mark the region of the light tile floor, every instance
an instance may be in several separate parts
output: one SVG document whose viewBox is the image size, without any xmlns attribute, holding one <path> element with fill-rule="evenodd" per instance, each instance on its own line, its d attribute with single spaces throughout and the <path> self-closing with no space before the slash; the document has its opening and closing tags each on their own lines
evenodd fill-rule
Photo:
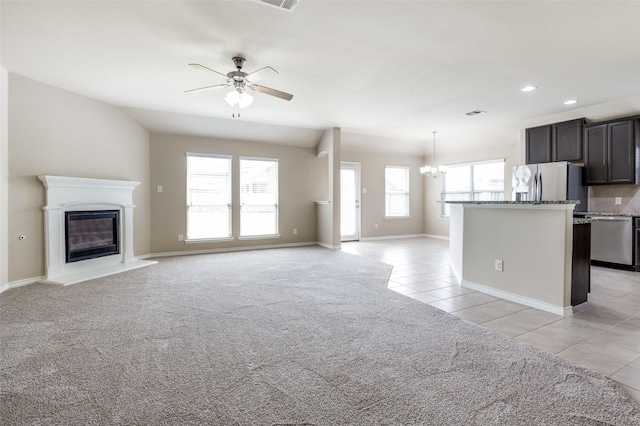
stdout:
<svg viewBox="0 0 640 426">
<path fill-rule="evenodd" d="M 573 316 L 564 317 L 518 304 L 459 286 L 449 267 L 448 256 L 448 241 L 430 238 L 413 238 L 362 242 L 342 242 L 343 251 L 375 259 L 393 266 L 388 288 L 469 321 L 491 329 L 605 374 L 621 384 L 631 397 L 640 402 L 640 273 L 597 267 L 591 267 L 591 291 L 587 302 L 574 308 Z"/>
</svg>

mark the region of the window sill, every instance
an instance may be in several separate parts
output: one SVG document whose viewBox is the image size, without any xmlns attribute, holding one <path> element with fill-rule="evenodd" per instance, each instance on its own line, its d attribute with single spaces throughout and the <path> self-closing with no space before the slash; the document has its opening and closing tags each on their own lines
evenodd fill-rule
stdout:
<svg viewBox="0 0 640 426">
<path fill-rule="evenodd" d="M 251 240 L 270 239 L 274 239 L 279 238 L 282 236 L 279 234 L 271 234 L 267 235 L 263 235 L 247 236 L 241 236 L 237 238 L 240 240 Z"/>
<path fill-rule="evenodd" d="M 392 221 L 397 220 L 409 220 L 413 217 L 409 216 L 386 216 L 385 215 L 384 220 L 388 220 Z"/>
<path fill-rule="evenodd" d="M 202 243 L 223 242 L 233 241 L 235 239 L 232 237 L 221 237 L 219 238 L 214 238 L 192 239 L 188 239 L 184 241 L 187 244 Z"/>
</svg>

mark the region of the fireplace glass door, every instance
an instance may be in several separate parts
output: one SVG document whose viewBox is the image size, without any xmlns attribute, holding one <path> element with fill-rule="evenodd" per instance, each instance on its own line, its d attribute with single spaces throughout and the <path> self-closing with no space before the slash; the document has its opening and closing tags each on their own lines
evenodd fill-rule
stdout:
<svg viewBox="0 0 640 426">
<path fill-rule="evenodd" d="M 112 255 L 120 253 L 119 232 L 119 210 L 103 210 L 101 211 L 72 211 L 66 212 L 65 217 L 66 262 L 68 263 L 100 257 Z"/>
</svg>

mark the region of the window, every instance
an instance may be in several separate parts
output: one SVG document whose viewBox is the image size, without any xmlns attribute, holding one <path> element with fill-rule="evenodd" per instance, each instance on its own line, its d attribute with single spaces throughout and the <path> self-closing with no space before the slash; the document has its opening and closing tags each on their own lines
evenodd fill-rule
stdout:
<svg viewBox="0 0 640 426">
<path fill-rule="evenodd" d="M 487 162 L 463 164 L 458 165 L 448 166 L 446 170 L 442 175 L 442 184 L 441 201 L 500 201 L 504 200 L 504 160 L 493 160 Z M 442 204 L 441 213 L 443 217 L 449 217 L 449 205 L 443 202 Z"/>
<path fill-rule="evenodd" d="M 271 159 L 240 158 L 240 237 L 265 236 L 278 235 L 278 159 Z"/>
<path fill-rule="evenodd" d="M 385 218 L 409 218 L 409 167 L 385 166 Z"/>
<path fill-rule="evenodd" d="M 231 238 L 231 156 L 216 156 L 200 154 L 187 154 L 187 240 Z"/>
</svg>

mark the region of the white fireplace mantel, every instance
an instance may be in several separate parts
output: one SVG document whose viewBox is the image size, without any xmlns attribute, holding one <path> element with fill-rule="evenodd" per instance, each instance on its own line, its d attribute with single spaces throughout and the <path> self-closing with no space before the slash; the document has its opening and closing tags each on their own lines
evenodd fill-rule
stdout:
<svg viewBox="0 0 640 426">
<path fill-rule="evenodd" d="M 68 285 L 137 268 L 151 265 L 158 262 L 137 259 L 134 255 L 133 246 L 133 190 L 141 183 L 132 181 L 96 179 L 44 175 L 39 177 L 46 189 L 46 205 L 43 209 L 45 214 L 45 244 L 46 272 L 45 283 Z M 88 211 L 91 210 L 120 210 L 120 226 L 119 233 L 121 253 L 72 263 L 66 263 L 65 238 L 65 212 L 70 211 Z"/>
</svg>

